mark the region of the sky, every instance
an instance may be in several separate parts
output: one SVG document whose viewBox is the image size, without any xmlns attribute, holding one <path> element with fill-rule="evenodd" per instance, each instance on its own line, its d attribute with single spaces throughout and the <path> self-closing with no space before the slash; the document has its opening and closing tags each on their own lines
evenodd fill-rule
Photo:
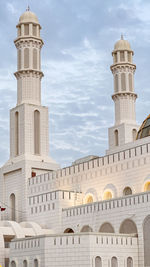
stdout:
<svg viewBox="0 0 150 267">
<path fill-rule="evenodd" d="M 63 167 L 70 165 L 76 159 L 90 155 L 103 156 L 108 146 L 108 128 L 114 124 L 114 104 L 111 98 L 113 91 L 113 78 L 110 68 L 112 61 L 112 52 L 115 42 L 120 39 L 121 34 L 129 41 L 134 52 L 134 62 L 137 66 L 135 77 L 135 90 L 138 95 L 136 103 L 136 111 L 137 123 L 141 124 L 145 117 L 149 114 L 150 96 L 150 0 L 144 0 L 43 0 L 0 0 L 0 102 L 0 165 L 4 164 L 9 158 L 9 110 L 16 105 L 17 82 L 13 74 L 16 70 L 17 66 L 17 58 L 16 49 L 13 42 L 16 37 L 16 26 L 20 16 L 26 9 L 29 3 L 31 9 L 38 17 L 42 28 L 41 35 L 45 43 L 42 49 L 42 70 L 44 73 L 44 77 L 42 81 L 42 104 L 48 106 L 49 110 L 49 123 L 50 155 Z"/>
</svg>

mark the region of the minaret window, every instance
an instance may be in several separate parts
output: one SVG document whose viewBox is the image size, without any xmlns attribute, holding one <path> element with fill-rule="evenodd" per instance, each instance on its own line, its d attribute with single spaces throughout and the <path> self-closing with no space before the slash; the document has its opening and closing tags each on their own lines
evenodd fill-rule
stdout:
<svg viewBox="0 0 150 267">
<path fill-rule="evenodd" d="M 114 53 L 114 63 L 118 62 L 117 61 L 117 53 Z"/>
<path fill-rule="evenodd" d="M 121 73 L 121 85 L 122 91 L 125 91 L 126 90 L 126 86 L 125 73 Z"/>
<path fill-rule="evenodd" d="M 129 90 L 132 91 L 133 91 L 132 79 L 132 75 L 133 74 L 129 73 Z"/>
<path fill-rule="evenodd" d="M 33 25 L 33 36 L 37 36 L 36 25 Z"/>
<path fill-rule="evenodd" d="M 33 49 L 33 69 L 37 69 L 37 50 L 35 49 Z"/>
<path fill-rule="evenodd" d="M 25 48 L 24 51 L 24 68 L 29 68 L 29 48 Z"/>
<path fill-rule="evenodd" d="M 120 60 L 121 62 L 125 61 L 125 58 L 124 51 L 121 51 L 120 54 Z"/>
<path fill-rule="evenodd" d="M 117 73 L 114 77 L 114 85 L 115 93 L 119 92 L 118 91 L 118 75 Z"/>
<path fill-rule="evenodd" d="M 18 70 L 22 69 L 21 68 L 21 50 L 19 48 L 18 53 Z"/>
<path fill-rule="evenodd" d="M 19 114 L 17 111 L 15 114 L 15 155 L 18 156 L 19 154 Z"/>
<path fill-rule="evenodd" d="M 131 52 L 128 52 L 128 62 L 131 62 L 132 54 Z"/>
<path fill-rule="evenodd" d="M 15 211 L 16 207 L 16 201 L 15 194 L 11 194 L 10 197 L 10 202 L 11 214 L 11 218 L 9 218 L 13 221 L 17 220 L 16 219 L 16 213 L 15 215 L 16 209 Z"/>
<path fill-rule="evenodd" d="M 37 109 L 35 112 L 34 110 L 34 153 L 39 155 L 40 153 L 40 113 Z"/>
<path fill-rule="evenodd" d="M 118 130 L 115 130 L 114 134 L 115 136 L 115 146 L 118 146 L 119 145 L 118 134 Z"/>
<path fill-rule="evenodd" d="M 18 30 L 18 37 L 21 36 L 21 27 L 19 25 Z"/>
<path fill-rule="evenodd" d="M 24 35 L 29 35 L 29 24 L 25 24 L 24 27 Z"/>
</svg>

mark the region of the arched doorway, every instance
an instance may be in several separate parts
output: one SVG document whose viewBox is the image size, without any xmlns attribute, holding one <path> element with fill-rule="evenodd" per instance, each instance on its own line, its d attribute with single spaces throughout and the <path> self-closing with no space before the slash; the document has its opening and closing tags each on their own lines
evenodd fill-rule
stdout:
<svg viewBox="0 0 150 267">
<path fill-rule="evenodd" d="M 100 228 L 99 231 L 99 232 L 106 233 L 114 233 L 114 229 L 112 225 L 110 223 L 106 222 L 107 223 L 103 223 Z"/>
<path fill-rule="evenodd" d="M 38 267 L 38 260 L 36 258 L 34 261 L 34 267 Z"/>
<path fill-rule="evenodd" d="M 118 261 L 116 257 L 112 257 L 111 262 L 111 267 L 118 267 Z"/>
<path fill-rule="evenodd" d="M 119 232 L 123 234 L 137 234 L 137 232 L 138 234 L 136 225 L 131 219 L 127 219 L 124 221 L 123 222 L 120 227 L 120 231 Z"/>
<path fill-rule="evenodd" d="M 150 215 L 144 220 L 143 226 L 143 230 L 144 246 L 144 266 L 150 266 Z"/>
<path fill-rule="evenodd" d="M 74 233 L 73 229 L 72 228 L 68 228 L 63 232 L 66 233 Z"/>
<path fill-rule="evenodd" d="M 85 204 L 93 203 L 94 202 L 93 197 L 91 194 L 88 194 L 85 199 Z"/>
<path fill-rule="evenodd" d="M 95 259 L 95 267 L 102 267 L 102 261 L 100 257 L 98 255 Z"/>
<path fill-rule="evenodd" d="M 24 260 L 23 263 L 23 267 L 27 267 L 27 260 Z"/>
<path fill-rule="evenodd" d="M 127 260 L 127 267 L 133 267 L 133 259 L 130 257 L 128 257 Z"/>
<path fill-rule="evenodd" d="M 11 262 L 11 267 L 16 267 L 16 262 L 14 261 Z"/>
<path fill-rule="evenodd" d="M 11 216 L 10 220 L 15 221 L 16 219 L 16 198 L 14 193 L 13 192 L 10 196 L 10 209 L 11 207 L 10 213 L 11 211 L 10 218 Z"/>
</svg>

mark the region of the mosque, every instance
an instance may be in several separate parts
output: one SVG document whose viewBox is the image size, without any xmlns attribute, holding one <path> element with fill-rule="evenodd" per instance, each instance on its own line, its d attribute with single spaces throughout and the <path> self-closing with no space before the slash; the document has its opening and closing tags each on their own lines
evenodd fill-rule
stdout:
<svg viewBox="0 0 150 267">
<path fill-rule="evenodd" d="M 41 80 L 43 76 L 41 69 L 41 58 L 40 54 L 43 43 L 40 33 L 41 27 L 36 15 L 28 9 L 21 16 L 17 25 L 17 37 L 14 42 L 17 50 L 17 70 L 15 74 L 17 81 L 17 105 L 10 110 L 10 159 L 0 168 L 0 201 L 1 205 L 0 220 L 0 266 L 5 267 L 51 267 L 75 267 L 79 266 L 94 267 L 150 267 L 150 115 L 146 118 L 140 128 L 136 121 L 135 105 L 137 96 L 134 89 L 134 74 L 137 66 L 132 62 L 134 53 L 128 41 L 123 39 L 117 41 L 112 52 L 113 62 L 111 69 L 114 80 L 114 93 L 112 97 L 115 108 L 115 121 L 114 126 L 108 129 L 109 148 L 103 157 L 89 156 L 75 161 L 72 165 L 62 169 L 49 155 L 48 108 L 41 105 Z"/>
</svg>

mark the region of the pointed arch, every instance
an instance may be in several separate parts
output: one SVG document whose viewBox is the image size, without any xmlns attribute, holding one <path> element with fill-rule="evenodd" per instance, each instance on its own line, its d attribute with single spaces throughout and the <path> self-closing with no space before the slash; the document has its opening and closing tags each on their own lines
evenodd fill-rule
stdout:
<svg viewBox="0 0 150 267">
<path fill-rule="evenodd" d="M 23 267 L 28 267 L 27 260 L 24 260 L 23 263 Z"/>
<path fill-rule="evenodd" d="M 34 113 L 34 153 L 38 155 L 40 154 L 40 112 L 37 110 L 35 110 Z"/>
<path fill-rule="evenodd" d="M 102 224 L 99 230 L 99 232 L 106 233 L 115 233 L 113 226 L 108 222 L 106 222 Z"/>
<path fill-rule="evenodd" d="M 131 195 L 132 195 L 132 189 L 131 188 L 127 186 L 127 187 L 124 188 L 123 193 L 124 196 Z"/>
<path fill-rule="evenodd" d="M 82 227 L 81 232 L 93 232 L 93 229 L 88 225 L 86 225 Z"/>
<path fill-rule="evenodd" d="M 120 227 L 120 231 L 119 232 L 123 234 L 136 234 L 138 233 L 136 224 L 135 223 L 135 222 L 130 219 L 127 219 L 123 221 Z"/>
<path fill-rule="evenodd" d="M 63 232 L 66 233 L 74 233 L 73 229 L 72 228 L 68 228 Z"/>
</svg>

